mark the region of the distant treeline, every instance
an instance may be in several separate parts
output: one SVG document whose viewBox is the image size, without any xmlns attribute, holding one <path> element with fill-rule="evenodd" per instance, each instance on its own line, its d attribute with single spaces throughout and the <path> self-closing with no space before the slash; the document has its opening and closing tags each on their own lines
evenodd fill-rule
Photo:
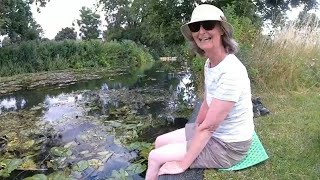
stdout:
<svg viewBox="0 0 320 180">
<path fill-rule="evenodd" d="M 125 66 L 136 67 L 151 61 L 153 61 L 153 58 L 145 48 L 138 46 L 135 42 L 126 40 L 121 42 L 112 41 L 110 42 L 103 42 L 99 40 L 81 41 L 70 40 L 60 41 L 40 41 L 37 40 L 33 41 L 28 41 L 0 48 L 0 76 L 11 76 L 16 74 L 37 72 L 44 71 L 58 70 L 72 68 L 78 69 L 88 67 L 102 67 Z"/>
</svg>

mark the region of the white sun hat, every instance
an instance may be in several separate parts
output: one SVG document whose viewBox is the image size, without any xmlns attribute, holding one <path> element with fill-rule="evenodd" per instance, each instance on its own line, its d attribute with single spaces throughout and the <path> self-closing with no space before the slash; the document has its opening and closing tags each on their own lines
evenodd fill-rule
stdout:
<svg viewBox="0 0 320 180">
<path fill-rule="evenodd" d="M 208 21 L 212 20 L 216 21 L 220 21 L 220 23 L 222 27 L 229 35 L 230 36 L 232 36 L 233 30 L 233 28 L 231 24 L 227 22 L 227 20 L 224 15 L 224 14 L 220 9 L 215 6 L 208 4 L 200 4 L 202 5 L 198 5 L 193 11 L 190 22 L 187 23 L 181 26 L 181 28 L 180 28 L 183 35 L 187 40 L 192 41 L 193 41 L 192 34 L 192 33 L 189 28 L 188 24 L 195 23 L 193 22 Z"/>
</svg>

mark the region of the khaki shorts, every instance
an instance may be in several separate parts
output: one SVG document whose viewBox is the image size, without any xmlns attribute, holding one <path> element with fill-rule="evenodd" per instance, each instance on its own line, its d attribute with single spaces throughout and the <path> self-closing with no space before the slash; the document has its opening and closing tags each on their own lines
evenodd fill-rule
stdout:
<svg viewBox="0 0 320 180">
<path fill-rule="evenodd" d="M 215 137 L 211 137 L 206 145 L 199 155 L 192 164 L 189 168 L 227 168 L 232 166 L 239 162 L 247 153 L 251 145 L 252 139 L 247 141 L 227 143 Z M 195 123 L 188 123 L 185 127 L 186 137 L 187 141 L 187 149 L 189 149 L 191 143 L 191 139 L 195 132 Z"/>
</svg>

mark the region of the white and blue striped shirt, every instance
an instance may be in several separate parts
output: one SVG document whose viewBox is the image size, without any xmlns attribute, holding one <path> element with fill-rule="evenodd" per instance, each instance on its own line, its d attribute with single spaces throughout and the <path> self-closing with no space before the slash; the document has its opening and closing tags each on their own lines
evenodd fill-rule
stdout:
<svg viewBox="0 0 320 180">
<path fill-rule="evenodd" d="M 213 136 L 218 138 L 226 142 L 239 142 L 249 140 L 252 136 L 254 131 L 253 114 L 251 96 L 250 80 L 249 80 L 246 68 L 239 60 L 235 55 L 229 54 L 218 65 L 212 68 L 209 68 L 209 58 L 206 62 L 204 71 L 205 77 L 205 82 L 206 100 L 209 107 L 211 102 L 213 98 L 225 101 L 230 101 L 235 102 L 235 104 L 225 119 L 218 127 L 213 133 Z"/>
</svg>

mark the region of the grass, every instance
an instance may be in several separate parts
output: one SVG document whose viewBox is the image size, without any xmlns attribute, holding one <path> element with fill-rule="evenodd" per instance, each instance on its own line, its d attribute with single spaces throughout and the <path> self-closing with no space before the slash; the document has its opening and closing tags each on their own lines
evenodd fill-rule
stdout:
<svg viewBox="0 0 320 180">
<path fill-rule="evenodd" d="M 272 38 L 261 36 L 257 37 L 256 41 L 244 60 L 251 78 L 254 83 L 259 89 L 290 90 L 298 90 L 302 88 L 320 87 L 320 33 L 318 23 L 314 23 L 313 21 L 307 19 L 302 25 L 297 22 L 293 22 L 284 27 L 279 31 L 276 32 Z"/>
<path fill-rule="evenodd" d="M 320 89 L 316 89 L 300 92 L 289 92 L 275 93 L 265 92 L 259 93 L 263 103 L 273 114 L 255 119 L 255 123 L 256 131 L 266 150 L 270 158 L 266 161 L 260 164 L 244 170 L 236 172 L 224 172 L 213 170 L 205 170 L 205 180 L 218 179 L 309 179 L 320 179 L 320 97 Z"/>
</svg>

